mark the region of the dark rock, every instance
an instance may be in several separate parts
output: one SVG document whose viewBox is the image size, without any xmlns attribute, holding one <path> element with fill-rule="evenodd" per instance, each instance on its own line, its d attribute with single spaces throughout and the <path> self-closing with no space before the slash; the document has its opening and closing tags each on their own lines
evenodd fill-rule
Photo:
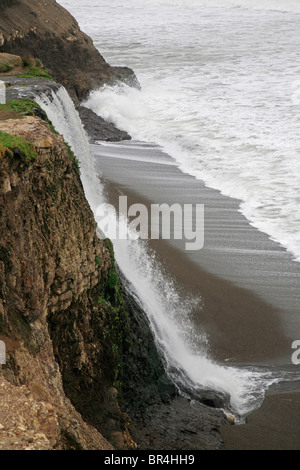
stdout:
<svg viewBox="0 0 300 470">
<path fill-rule="evenodd" d="M 210 389 L 200 388 L 197 389 L 193 388 L 189 388 L 189 389 L 182 387 L 181 390 L 183 393 L 188 395 L 191 399 L 199 402 L 211 408 L 222 409 L 230 409 L 230 395 L 220 391 L 215 391 Z"/>
<path fill-rule="evenodd" d="M 61 86 L 61 85 L 57 83 L 50 80 L 46 80 L 37 78 L 23 78 L 11 77 L 5 79 L 6 85 L 6 96 L 7 100 L 16 100 L 22 98 L 28 98 L 34 100 L 36 96 L 43 93 L 47 95 L 51 100 L 52 98 L 51 90 L 57 92 Z"/>
<path fill-rule="evenodd" d="M 39 108 L 34 108 L 33 111 L 35 115 L 36 116 L 43 120 L 44 121 L 49 123 L 49 120 L 46 113 L 41 109 Z"/>
<path fill-rule="evenodd" d="M 221 450 L 223 446 L 219 431 L 220 427 L 228 422 L 221 410 L 214 410 L 203 405 L 198 402 L 190 402 L 186 399 L 182 397 L 176 397 L 169 403 L 162 406 L 158 405 L 153 406 L 145 413 L 143 421 L 143 426 L 134 428 L 133 436 L 137 436 L 137 440 L 141 449 L 156 450 Z"/>
<path fill-rule="evenodd" d="M 125 140 L 129 140 L 132 138 L 127 133 L 116 128 L 113 124 L 106 121 L 91 110 L 80 105 L 77 109 L 79 113 L 80 117 L 85 129 L 88 134 L 91 141 L 105 141 L 116 142 Z"/>
<path fill-rule="evenodd" d="M 124 83 L 130 87 L 141 89 L 140 83 L 139 82 L 133 70 L 127 67 L 112 67 L 113 75 L 109 82 L 109 84 L 115 84 L 116 82 L 120 82 Z"/>
</svg>

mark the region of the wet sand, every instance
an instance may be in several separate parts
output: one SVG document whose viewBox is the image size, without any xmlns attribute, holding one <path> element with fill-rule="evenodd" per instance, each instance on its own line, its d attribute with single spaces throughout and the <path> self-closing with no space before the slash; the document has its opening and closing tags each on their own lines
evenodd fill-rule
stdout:
<svg viewBox="0 0 300 470">
<path fill-rule="evenodd" d="M 157 259 L 176 283 L 185 296 L 201 297 L 203 302 L 200 309 L 196 309 L 193 316 L 194 324 L 200 333 L 204 332 L 208 335 L 212 356 L 219 361 L 230 360 L 231 363 L 256 364 L 265 364 L 271 361 L 281 363 L 286 356 L 290 356 L 290 341 L 283 332 L 279 318 L 279 312 L 272 306 L 263 301 L 249 290 L 237 287 L 230 283 L 203 270 L 180 250 L 169 244 L 164 240 L 151 240 L 148 245 L 155 250 Z M 120 194 L 128 196 L 128 205 L 139 203 L 143 204 L 149 208 L 151 202 L 135 192 L 113 182 L 106 180 L 105 185 L 107 200 L 117 208 Z"/>
<path fill-rule="evenodd" d="M 247 424 L 238 426 L 230 426 L 223 427 L 221 432 L 224 442 L 226 450 L 300 450 L 300 391 L 287 393 L 281 393 L 267 396 L 261 408 L 255 411 L 248 417 Z"/>
<path fill-rule="evenodd" d="M 276 312 L 285 336 L 290 339 L 290 344 L 300 338 L 300 263 L 294 262 L 291 255 L 286 250 L 250 225 L 248 221 L 239 211 L 240 201 L 222 196 L 218 191 L 205 187 L 202 182 L 189 175 L 182 173 L 173 160 L 155 147 L 145 144 L 126 143 L 119 145 L 92 146 L 93 150 L 98 155 L 99 169 L 107 179 L 120 187 L 125 194 L 134 191 L 137 195 L 136 202 L 143 203 L 142 198 L 149 203 L 186 204 L 205 204 L 205 238 L 204 249 L 197 251 L 186 251 L 185 246 L 186 240 L 171 240 L 167 243 L 184 254 L 184 259 L 190 261 L 204 271 L 220 279 L 228 281 L 231 285 L 245 289 L 261 299 L 264 303 L 273 307 Z M 251 315 L 244 318 L 239 313 L 239 321 L 251 323 Z M 258 314 L 252 306 L 253 315 Z M 262 308 L 260 313 L 264 316 Z"/>
<path fill-rule="evenodd" d="M 208 334 L 212 357 L 227 364 L 262 364 L 274 367 L 285 367 L 300 375 L 300 367 L 291 365 L 291 345 L 293 340 L 300 338 L 299 320 L 300 316 L 300 265 L 293 262 L 290 255 L 281 247 L 249 225 L 247 221 L 238 211 L 238 201 L 225 198 L 217 192 L 204 187 L 202 183 L 183 173 L 166 157 L 162 164 L 162 155 L 157 154 L 157 161 L 150 160 L 153 150 L 143 153 L 144 161 L 139 157 L 141 148 L 134 153 L 131 147 L 100 147 L 96 148 L 98 166 L 101 170 L 110 202 L 117 204 L 119 194 L 128 195 L 128 204 L 141 203 L 149 207 L 151 203 L 193 203 L 191 196 L 197 194 L 197 202 L 205 204 L 205 228 L 206 242 L 204 250 L 198 253 L 184 251 L 178 241 L 172 242 L 161 240 L 148 242 L 156 252 L 159 259 L 184 293 L 202 297 L 202 308 L 194 312 L 195 329 L 200 332 L 204 331 Z M 274 394 L 268 395 L 263 406 L 248 417 L 249 425 L 226 427 L 223 434 L 226 449 L 253 448 L 293 448 L 299 444 L 299 426 L 300 418 L 299 395 L 294 391 L 280 389 Z"/>
</svg>

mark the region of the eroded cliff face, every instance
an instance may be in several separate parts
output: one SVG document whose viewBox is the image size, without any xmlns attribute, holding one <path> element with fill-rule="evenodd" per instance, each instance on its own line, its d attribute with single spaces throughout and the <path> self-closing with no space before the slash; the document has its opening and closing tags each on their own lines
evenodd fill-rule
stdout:
<svg viewBox="0 0 300 470">
<path fill-rule="evenodd" d="M 127 318 L 120 299 L 115 298 L 118 286 L 116 277 L 112 283 L 112 273 L 115 273 L 110 244 L 97 238 L 95 219 L 85 198 L 81 182 L 62 137 L 53 133 L 48 124 L 34 116 L 0 120 L 0 131 L 18 135 L 33 143 L 37 152 L 36 158 L 29 162 L 18 148 L 0 158 L 0 339 L 5 342 L 7 350 L 7 364 L 0 369 L 0 448 L 66 448 L 109 449 L 113 448 L 96 429 L 86 423 L 65 395 L 66 388 L 70 399 L 74 398 L 80 410 L 85 409 L 85 421 L 95 411 L 98 428 L 105 427 L 107 437 L 120 447 L 133 445 L 127 431 L 128 417 L 121 413 L 117 400 L 117 393 L 113 386 L 117 379 L 119 358 L 126 333 Z M 110 302 L 105 301 L 110 294 Z M 15 409 L 18 402 L 19 412 Z"/>
<path fill-rule="evenodd" d="M 25 58 L 32 57 L 41 59 L 45 67 L 49 68 L 52 75 L 57 81 L 65 86 L 74 100 L 82 100 L 93 89 L 111 80 L 120 80 L 137 85 L 137 81 L 132 70 L 125 67 L 111 67 L 105 60 L 94 46 L 91 38 L 81 31 L 75 18 L 54 0 L 0 0 L 0 52 L 15 54 Z"/>
</svg>

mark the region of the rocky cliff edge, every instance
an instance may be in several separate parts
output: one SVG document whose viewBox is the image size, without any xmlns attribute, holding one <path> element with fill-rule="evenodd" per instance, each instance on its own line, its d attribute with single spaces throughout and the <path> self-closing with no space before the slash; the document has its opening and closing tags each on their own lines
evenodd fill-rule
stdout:
<svg viewBox="0 0 300 470">
<path fill-rule="evenodd" d="M 112 300 L 110 304 L 104 300 L 108 288 L 108 280 L 112 267 L 111 247 L 97 237 L 94 219 L 84 194 L 80 179 L 61 136 L 54 134 L 47 123 L 34 116 L 16 116 L 0 121 L 2 135 L 16 134 L 33 145 L 34 153 L 29 160 L 25 152 L 17 148 L 12 150 L 1 147 L 0 160 L 0 338 L 6 345 L 6 365 L 0 366 L 0 448 L 8 449 L 41 448 L 112 449 L 111 445 L 93 427 L 88 425 L 66 397 L 63 382 L 72 380 L 73 391 L 85 402 L 92 400 L 104 422 L 108 412 L 114 421 L 106 433 L 112 441 L 117 440 L 119 447 L 131 445 L 126 430 L 126 416 L 120 412 L 113 384 L 116 380 L 118 355 L 115 350 L 117 342 L 121 350 L 122 338 L 121 332 L 127 317 L 117 319 Z M 57 337 L 60 341 L 61 350 L 53 349 Z M 85 387 L 90 390 L 90 397 L 85 395 Z"/>
</svg>

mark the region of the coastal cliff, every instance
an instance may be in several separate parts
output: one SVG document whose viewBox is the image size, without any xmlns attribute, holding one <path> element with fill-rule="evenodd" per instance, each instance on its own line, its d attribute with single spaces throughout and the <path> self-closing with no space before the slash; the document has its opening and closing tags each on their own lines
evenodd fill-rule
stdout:
<svg viewBox="0 0 300 470">
<path fill-rule="evenodd" d="M 50 71 L 54 79 L 65 86 L 71 96 L 77 103 L 88 95 L 91 90 L 106 83 L 120 80 L 133 85 L 137 85 L 137 80 L 132 70 L 126 67 L 114 67 L 109 65 L 94 46 L 91 38 L 81 31 L 75 18 L 54 0 L 0 0 L 0 52 L 20 56 L 25 60 L 38 57 Z"/>
<path fill-rule="evenodd" d="M 122 318 L 117 318 L 114 297 L 109 304 L 104 300 L 108 292 L 113 296 L 115 287 L 112 283 L 113 263 L 110 244 L 102 241 L 98 238 L 92 213 L 86 200 L 78 173 L 61 136 L 54 134 L 46 123 L 37 117 L 30 116 L 0 120 L 0 133 L 15 134 L 33 145 L 34 153 L 30 158 L 18 148 L 2 150 L 0 166 L 0 337 L 7 345 L 7 364 L 3 368 L 1 379 L 5 385 L 7 380 L 13 385 L 25 387 L 32 399 L 53 404 L 54 410 L 53 427 L 49 430 L 41 425 L 42 432 L 51 444 L 61 446 L 66 433 L 72 435 L 78 445 L 87 448 L 111 448 L 95 430 L 87 432 L 88 427 L 78 415 L 65 396 L 62 377 L 54 355 L 60 357 L 60 364 L 65 382 L 72 379 L 72 388 L 79 395 L 84 395 L 83 382 L 93 397 L 92 383 L 94 387 L 100 386 L 97 394 L 99 410 L 103 405 L 122 420 L 114 392 L 110 390 L 116 379 L 118 355 L 117 347 L 121 350 L 126 315 Z M 12 421 L 3 419 L 1 406 L 0 423 Z M 94 436 L 90 443 L 85 440 L 89 434 Z M 123 312 L 118 304 L 120 317 Z"/>
<path fill-rule="evenodd" d="M 128 69 L 115 69 L 107 64 L 71 16 L 54 1 L 0 0 L 0 52 L 19 54 L 15 69 L 4 74 L 8 99 L 17 101 L 0 109 L 0 340 L 5 342 L 8 362 L 0 368 L 0 448 L 7 449 L 165 449 L 219 449 L 223 446 L 218 428 L 227 421 L 220 408 L 225 403 L 214 392 L 200 391 L 194 403 L 180 396 L 177 389 L 167 376 L 146 315 L 126 287 L 127 281 L 118 270 L 111 241 L 99 239 L 93 214 L 86 199 L 79 172 L 80 155 L 75 156 L 63 139 L 54 129 L 43 110 L 32 99 L 33 93 L 58 91 L 60 84 L 46 80 L 10 77 L 27 57 L 39 57 L 55 79 L 65 85 L 72 97 L 91 140 L 117 140 L 131 138 L 125 133 L 121 133 L 83 108 L 78 107 L 79 101 L 95 86 L 117 79 L 127 80 L 137 86 L 134 74 Z M 17 91 L 19 87 L 30 100 L 19 100 Z M 71 24 L 74 38 L 65 35 L 71 34 Z"/>
<path fill-rule="evenodd" d="M 7 346 L 7 363 L 1 369 L 0 444 L 2 448 L 31 449 L 112 449 L 111 444 L 117 449 L 140 448 L 154 449 L 179 448 L 220 448 L 222 443 L 217 429 L 226 422 L 224 415 L 213 403 L 217 397 L 210 395 L 211 406 L 205 406 L 209 396 L 207 392 L 192 406 L 188 400 L 178 395 L 176 388 L 167 377 L 146 317 L 132 296 L 125 289 L 126 279 L 121 280 L 114 260 L 113 246 L 109 240 L 99 240 L 92 212 L 86 200 L 75 160 L 61 136 L 54 132 L 44 112 L 30 99 L 18 101 L 22 113 L 14 111 L 15 102 L 10 102 L 0 110 L 1 159 L 0 163 L 0 338 Z M 34 115 L 24 116 L 24 106 L 42 116 L 44 120 Z"/>
</svg>

